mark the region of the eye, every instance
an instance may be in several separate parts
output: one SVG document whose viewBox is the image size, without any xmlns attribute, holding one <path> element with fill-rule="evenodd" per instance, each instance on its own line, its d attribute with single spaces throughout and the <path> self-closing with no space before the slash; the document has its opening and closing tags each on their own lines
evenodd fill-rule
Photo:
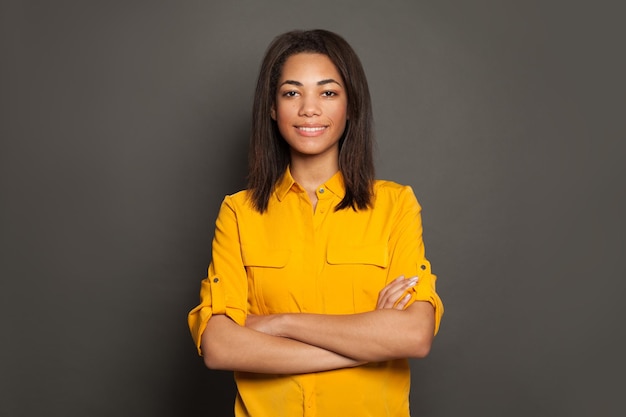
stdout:
<svg viewBox="0 0 626 417">
<path fill-rule="evenodd" d="M 298 95 L 299 94 L 295 91 L 286 91 L 282 93 L 283 98 L 284 97 L 294 97 Z"/>
<path fill-rule="evenodd" d="M 337 93 L 333 91 L 324 91 L 322 94 L 323 97 L 332 97 L 337 96 Z"/>
</svg>

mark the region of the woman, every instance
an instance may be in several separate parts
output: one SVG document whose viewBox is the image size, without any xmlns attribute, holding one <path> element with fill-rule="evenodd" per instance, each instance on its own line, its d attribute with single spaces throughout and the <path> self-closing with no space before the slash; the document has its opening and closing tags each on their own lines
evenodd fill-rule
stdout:
<svg viewBox="0 0 626 417">
<path fill-rule="evenodd" d="M 444 309 L 435 291 L 435 278 L 424 255 L 420 207 L 410 187 L 386 181 L 374 181 L 371 104 L 366 78 L 357 55 L 341 36 L 322 30 L 288 32 L 277 37 L 268 48 L 261 67 L 254 99 L 248 189 L 225 198 L 218 216 L 208 276 L 201 285 L 201 303 L 189 313 L 189 325 L 199 351 L 209 369 L 234 370 L 238 389 L 234 415 L 255 417 L 306 416 L 409 416 L 409 359 L 427 356 Z"/>
</svg>

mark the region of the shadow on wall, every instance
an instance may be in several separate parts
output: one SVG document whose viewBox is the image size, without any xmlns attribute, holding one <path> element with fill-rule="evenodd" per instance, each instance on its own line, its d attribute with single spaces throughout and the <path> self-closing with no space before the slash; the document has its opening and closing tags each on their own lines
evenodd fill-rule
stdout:
<svg viewBox="0 0 626 417">
<path fill-rule="evenodd" d="M 216 416 L 228 416 L 233 414 L 236 390 L 233 373 L 229 371 L 216 371 L 205 368 L 201 357 L 194 358 L 186 356 L 184 362 L 180 368 L 181 381 L 173 381 L 173 391 L 177 394 L 171 403 L 172 411 L 166 415 L 173 416 L 197 417 Z"/>
<path fill-rule="evenodd" d="M 184 317 L 183 324 L 184 330 L 177 334 L 177 346 L 173 367 L 171 371 L 172 379 L 168 382 L 169 394 L 160 401 L 164 409 L 158 411 L 158 416 L 183 416 L 188 417 L 233 416 L 236 391 L 233 372 L 209 370 L 205 366 L 201 357 L 197 354 Z M 246 113 L 242 112 L 236 115 L 240 122 L 232 122 L 232 127 L 229 134 L 218 139 L 206 135 L 210 145 L 207 157 L 207 169 L 204 173 L 208 176 L 202 179 L 209 195 L 209 207 L 193 207 L 192 210 L 199 210 L 203 216 L 209 216 L 211 235 L 206 237 L 210 242 L 219 208 L 225 195 L 234 193 L 246 187 L 248 140 L 250 127 Z M 184 285 L 189 286 L 188 298 L 180 301 L 185 314 L 197 304 L 201 281 L 206 276 L 190 277 Z M 210 260 L 210 244 L 207 253 L 198 255 L 203 259 L 195 259 L 198 263 L 208 267 Z M 211 130 L 208 125 L 207 131 Z"/>
</svg>

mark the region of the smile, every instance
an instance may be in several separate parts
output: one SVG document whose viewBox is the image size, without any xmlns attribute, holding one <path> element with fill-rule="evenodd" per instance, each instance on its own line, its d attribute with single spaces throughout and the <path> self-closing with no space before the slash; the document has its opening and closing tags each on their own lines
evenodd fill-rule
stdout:
<svg viewBox="0 0 626 417">
<path fill-rule="evenodd" d="M 320 132 L 326 129 L 326 126 L 308 127 L 302 126 L 298 126 L 297 129 L 304 132 L 308 132 L 312 133 L 316 132 Z"/>
</svg>

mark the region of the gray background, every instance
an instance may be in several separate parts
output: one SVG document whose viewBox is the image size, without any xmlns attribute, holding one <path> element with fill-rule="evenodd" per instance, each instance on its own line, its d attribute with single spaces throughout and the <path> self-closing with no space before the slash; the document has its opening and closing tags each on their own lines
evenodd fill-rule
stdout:
<svg viewBox="0 0 626 417">
<path fill-rule="evenodd" d="M 3 1 L 0 11 L 1 51 L 1 147 L 0 416 L 229 416 L 234 394 L 230 373 L 206 371 L 196 354 L 186 325 L 186 314 L 198 301 L 199 283 L 206 272 L 215 217 L 222 197 L 243 187 L 252 93 L 261 56 L 274 35 L 293 28 L 326 28 L 342 34 L 359 52 L 370 81 L 376 115 L 378 177 L 412 185 L 423 207 L 427 253 L 439 278 L 438 287 L 447 309 L 430 357 L 413 363 L 412 411 L 414 416 L 624 416 L 624 404 L 625 232 L 624 228 L 625 82 L 623 11 L 613 2 L 459 0 L 366 2 L 362 1 Z"/>
</svg>

